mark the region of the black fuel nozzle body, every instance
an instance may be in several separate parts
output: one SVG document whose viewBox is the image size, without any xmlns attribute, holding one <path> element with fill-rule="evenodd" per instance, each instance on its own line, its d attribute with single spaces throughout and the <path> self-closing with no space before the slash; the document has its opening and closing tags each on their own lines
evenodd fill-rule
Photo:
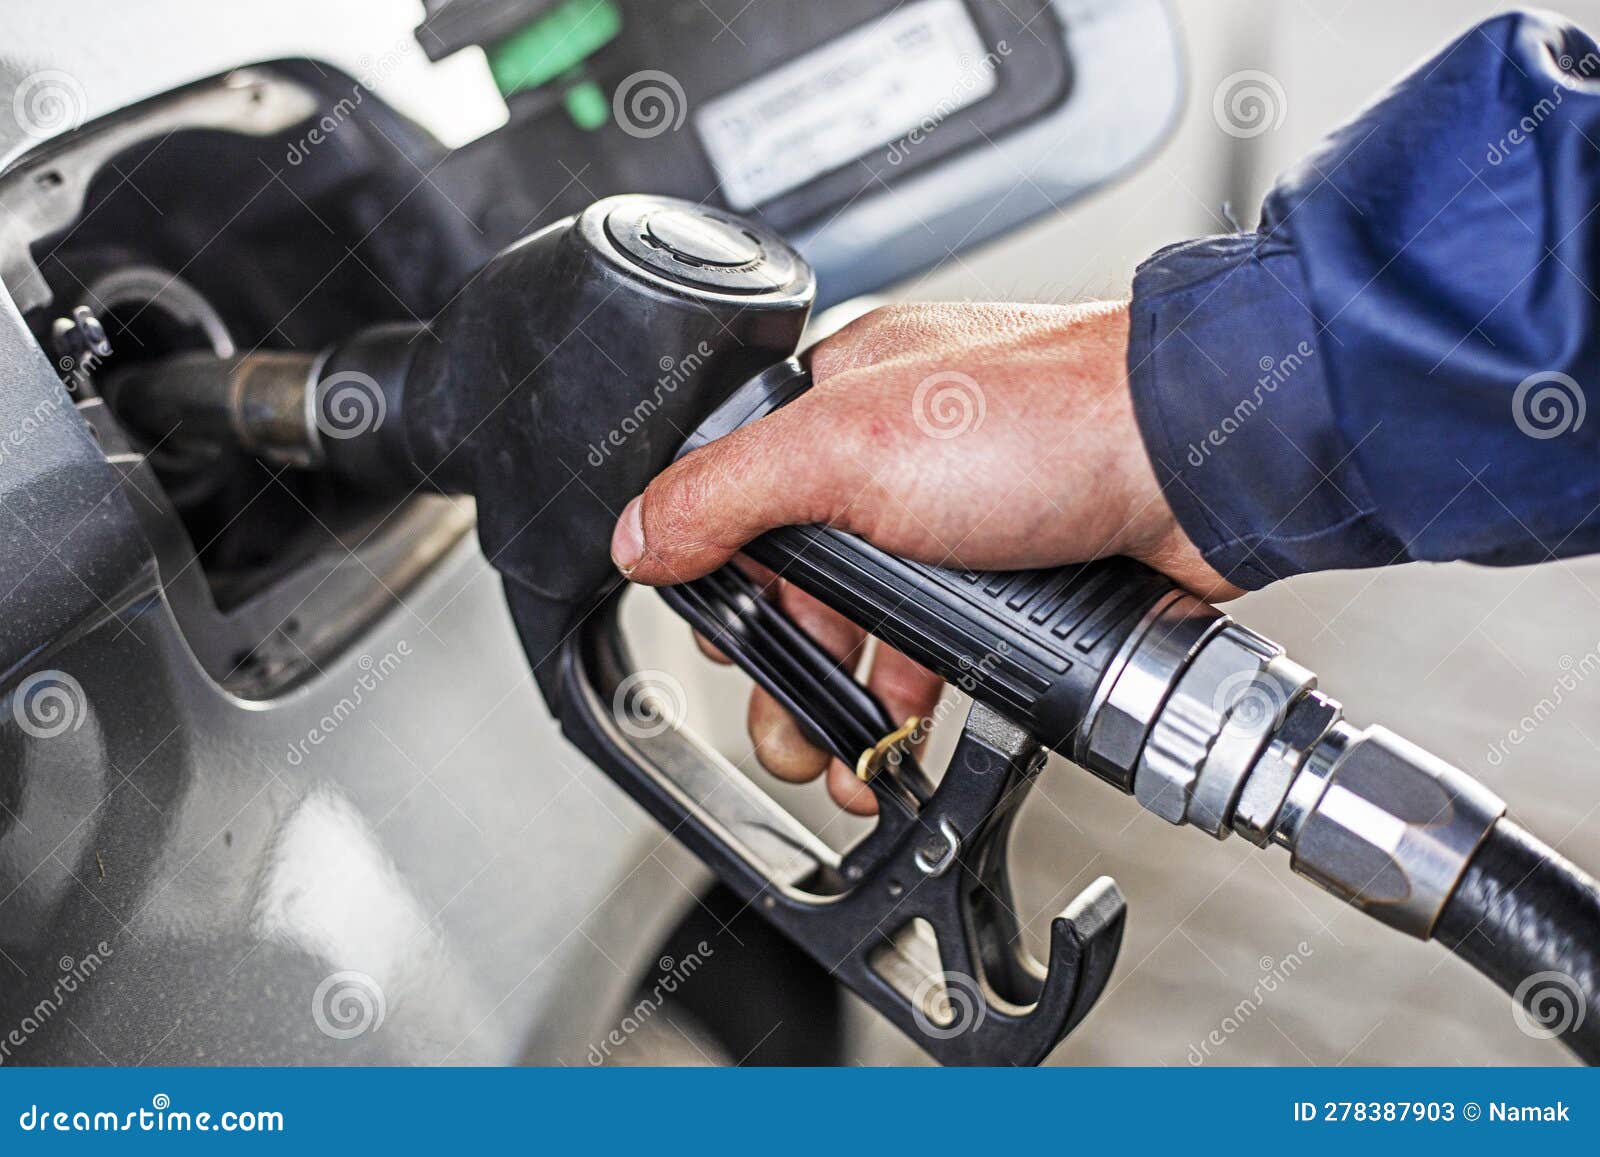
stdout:
<svg viewBox="0 0 1600 1157">
<path fill-rule="evenodd" d="M 469 280 L 422 332 L 393 329 L 360 335 L 330 353 L 319 378 L 367 372 L 376 379 L 393 426 L 345 440 L 327 440 L 341 467 L 356 478 L 407 477 L 412 483 L 476 497 L 483 551 L 506 579 L 531 662 L 540 671 L 575 621 L 618 582 L 607 552 L 612 525 L 623 506 L 672 460 L 683 440 L 741 383 L 795 351 L 816 291 L 811 269 L 783 241 L 756 226 L 684 201 L 624 195 L 606 199 L 505 249 Z"/>
</svg>

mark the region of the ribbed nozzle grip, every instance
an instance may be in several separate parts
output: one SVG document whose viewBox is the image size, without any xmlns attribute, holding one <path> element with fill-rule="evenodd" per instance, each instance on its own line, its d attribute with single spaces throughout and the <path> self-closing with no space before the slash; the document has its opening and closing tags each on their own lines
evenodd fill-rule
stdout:
<svg viewBox="0 0 1600 1157">
<path fill-rule="evenodd" d="M 818 525 L 770 531 L 747 546 L 747 554 L 972 696 L 1020 724 L 1051 749 L 1070 755 L 1076 731 L 1087 713 L 1096 687 L 1126 638 L 1157 599 L 1174 589 L 1172 581 L 1134 560 L 1114 558 L 1051 569 L 1004 572 L 975 572 L 909 561 L 883 551 L 853 535 Z"/>
</svg>

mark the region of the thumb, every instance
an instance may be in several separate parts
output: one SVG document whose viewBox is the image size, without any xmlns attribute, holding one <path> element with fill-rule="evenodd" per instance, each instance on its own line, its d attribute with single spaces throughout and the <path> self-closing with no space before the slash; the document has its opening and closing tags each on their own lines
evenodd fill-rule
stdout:
<svg viewBox="0 0 1600 1157">
<path fill-rule="evenodd" d="M 824 440 L 810 437 L 811 408 L 801 399 L 771 415 L 738 430 L 684 457 L 661 473 L 625 507 L 612 534 L 611 553 L 615 565 L 632 581 L 653 585 L 669 585 L 699 577 L 723 565 L 749 540 L 777 526 L 829 521 L 836 512 L 853 466 L 844 455 L 828 455 Z"/>
</svg>

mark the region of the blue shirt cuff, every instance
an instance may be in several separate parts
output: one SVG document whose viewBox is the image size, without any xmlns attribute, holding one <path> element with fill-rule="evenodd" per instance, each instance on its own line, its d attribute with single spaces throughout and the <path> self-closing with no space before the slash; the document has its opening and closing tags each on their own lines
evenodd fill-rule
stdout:
<svg viewBox="0 0 1600 1157">
<path fill-rule="evenodd" d="M 1377 566 L 1406 561 L 1406 547 L 1378 522 L 1374 503 L 1355 463 L 1356 442 L 1340 431 L 1331 407 L 1320 344 L 1325 339 L 1310 308 L 1301 267 L 1287 242 L 1252 233 L 1200 239 L 1161 250 L 1142 265 L 1134 279 L 1128 373 L 1137 422 L 1163 491 L 1181 526 L 1212 567 L 1238 586 L 1253 590 L 1290 575 L 1317 570 Z"/>
</svg>

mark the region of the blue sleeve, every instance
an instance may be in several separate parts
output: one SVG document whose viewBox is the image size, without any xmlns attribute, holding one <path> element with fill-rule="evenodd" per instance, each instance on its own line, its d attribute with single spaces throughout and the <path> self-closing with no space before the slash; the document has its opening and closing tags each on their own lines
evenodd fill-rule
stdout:
<svg viewBox="0 0 1600 1157">
<path fill-rule="evenodd" d="M 1257 232 L 1198 240 L 1161 251 L 1141 266 L 1134 283 L 1128 374 L 1141 433 L 1178 520 L 1213 567 L 1250 589 L 1301 572 L 1423 560 L 1515 565 L 1600 550 L 1600 418 L 1585 421 L 1587 402 L 1600 382 L 1600 52 L 1587 36 L 1547 15 L 1518 13 L 1481 24 L 1406 77 L 1282 178 L 1266 201 Z"/>
</svg>

